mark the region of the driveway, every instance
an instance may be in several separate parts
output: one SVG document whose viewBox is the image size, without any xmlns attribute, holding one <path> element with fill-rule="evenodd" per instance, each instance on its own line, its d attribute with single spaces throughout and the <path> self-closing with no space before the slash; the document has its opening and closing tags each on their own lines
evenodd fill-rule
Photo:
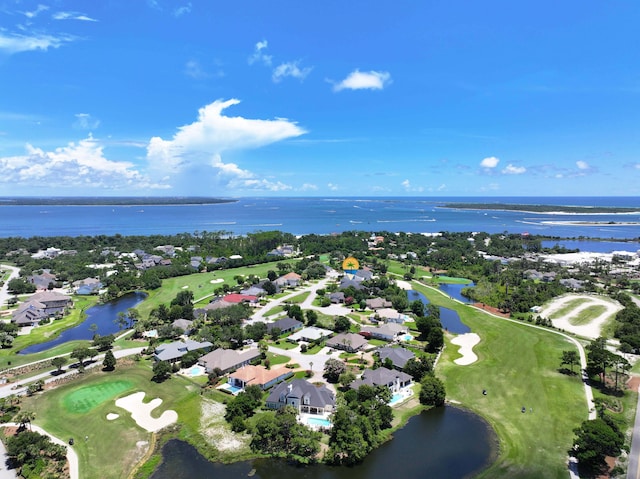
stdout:
<svg viewBox="0 0 640 479">
<path fill-rule="evenodd" d="M 18 277 L 19 273 L 19 268 L 7 265 L 0 265 L 0 270 L 9 270 L 10 274 L 9 278 L 5 282 L 5 283 L 0 289 L 0 306 L 4 306 L 8 300 L 12 295 L 8 291 L 8 284 L 10 280 Z"/>
</svg>

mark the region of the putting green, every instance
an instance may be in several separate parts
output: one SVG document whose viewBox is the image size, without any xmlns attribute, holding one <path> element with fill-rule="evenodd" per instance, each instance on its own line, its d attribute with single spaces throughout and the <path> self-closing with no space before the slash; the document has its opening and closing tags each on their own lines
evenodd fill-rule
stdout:
<svg viewBox="0 0 640 479">
<path fill-rule="evenodd" d="M 122 392 L 132 388 L 133 384 L 131 381 L 119 380 L 102 383 L 80 388 L 66 395 L 62 400 L 63 407 L 69 412 L 78 414 L 82 414 L 88 412 L 102 403 L 115 397 Z"/>
</svg>

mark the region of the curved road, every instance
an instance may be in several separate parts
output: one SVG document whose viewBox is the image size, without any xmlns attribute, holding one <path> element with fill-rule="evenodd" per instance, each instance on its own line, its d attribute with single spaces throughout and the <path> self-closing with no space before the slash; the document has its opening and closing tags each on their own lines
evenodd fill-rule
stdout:
<svg viewBox="0 0 640 479">
<path fill-rule="evenodd" d="M 8 290 L 8 284 L 10 280 L 18 277 L 20 269 L 16 267 L 3 264 L 0 264 L 0 270 L 10 270 L 10 275 L 8 279 L 7 279 L 2 287 L 0 287 L 0 306 L 4 306 L 6 302 L 11 296 Z"/>
</svg>

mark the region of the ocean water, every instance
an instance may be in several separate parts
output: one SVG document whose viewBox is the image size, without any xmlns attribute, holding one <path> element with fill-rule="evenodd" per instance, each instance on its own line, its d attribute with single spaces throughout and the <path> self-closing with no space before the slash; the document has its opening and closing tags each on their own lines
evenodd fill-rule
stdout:
<svg viewBox="0 0 640 479">
<path fill-rule="evenodd" d="M 147 206 L 15 206 L 0 202 L 0 237 L 107 235 L 147 235 L 223 231 L 237 236 L 258 231 L 278 230 L 298 235 L 311 233 L 326 234 L 355 230 L 374 232 L 386 231 L 392 232 L 433 233 L 443 231 L 474 231 L 542 234 L 572 238 L 586 237 L 612 239 L 636 239 L 640 237 L 640 197 L 562 197 L 520 198 L 516 197 L 486 198 L 476 197 L 436 198 L 414 197 L 388 198 L 307 198 L 241 198 L 231 203 L 204 205 Z M 466 210 L 442 207 L 456 202 L 505 203 L 591 206 L 638 207 L 638 213 L 621 214 L 538 214 L 515 211 L 481 210 Z M 598 221 L 598 225 L 584 224 Z"/>
</svg>

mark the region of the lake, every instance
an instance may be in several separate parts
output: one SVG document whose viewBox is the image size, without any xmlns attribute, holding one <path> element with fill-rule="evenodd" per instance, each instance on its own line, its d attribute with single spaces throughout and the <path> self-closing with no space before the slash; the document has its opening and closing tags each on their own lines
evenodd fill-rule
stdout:
<svg viewBox="0 0 640 479">
<path fill-rule="evenodd" d="M 146 298 L 146 294 L 142 292 L 133 292 L 106 303 L 96 305 L 90 308 L 85 312 L 87 316 L 83 322 L 72 328 L 65 330 L 56 338 L 49 341 L 29 346 L 20 351 L 19 354 L 28 354 L 42 352 L 69 341 L 78 340 L 93 340 L 94 331 L 89 329 L 94 323 L 97 327 L 96 333 L 104 336 L 117 333 L 120 329 L 115 322 L 120 312 L 126 312 L 128 309 L 136 306 Z"/>
<path fill-rule="evenodd" d="M 464 324 L 461 320 L 457 312 L 451 309 L 443 307 L 439 307 L 440 315 L 440 322 L 445 330 L 454 334 L 464 334 L 472 331 L 466 324 Z M 411 302 L 417 300 L 421 301 L 426 305 L 430 303 L 427 297 L 420 292 L 413 290 L 407 291 L 409 301 Z M 462 286 L 466 287 L 470 285 L 452 285 L 455 286 Z"/>
<path fill-rule="evenodd" d="M 414 478 L 460 479 L 474 476 L 495 459 L 497 451 L 497 438 L 491 428 L 480 417 L 461 409 L 447 406 L 429 410 L 411 418 L 404 428 L 397 431 L 392 439 L 371 453 L 361 464 L 351 467 L 334 467 L 323 465 L 297 467 L 275 459 L 261 459 L 230 464 L 210 463 L 192 446 L 180 440 L 169 440 L 162 449 L 163 462 L 149 479 L 179 479 L 213 477 L 223 477 L 229 479 L 252 477 L 259 479 L 365 479 Z"/>
</svg>

